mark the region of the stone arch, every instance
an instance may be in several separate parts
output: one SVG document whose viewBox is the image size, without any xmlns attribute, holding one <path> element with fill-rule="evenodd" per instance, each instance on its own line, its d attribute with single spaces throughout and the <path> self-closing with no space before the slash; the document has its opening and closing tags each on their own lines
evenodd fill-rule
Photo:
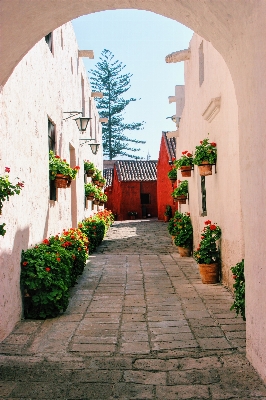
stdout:
<svg viewBox="0 0 266 400">
<path fill-rule="evenodd" d="M 266 278 L 264 261 L 266 257 L 266 239 L 265 185 L 262 172 L 266 170 L 266 159 L 265 155 L 266 141 L 265 129 L 266 123 L 266 81 L 265 77 L 266 65 L 266 49 L 264 41 L 266 34 L 266 0 L 233 1 L 229 0 L 168 0 L 162 1 L 146 0 L 63 0 L 55 2 L 54 0 L 11 0 L 1 0 L 0 24 L 1 28 L 1 44 L 0 86 L 5 84 L 15 67 L 32 46 L 48 33 L 66 22 L 85 14 L 114 9 L 137 9 L 151 11 L 175 20 L 187 26 L 209 41 L 223 57 L 231 73 L 235 87 L 239 110 L 241 190 L 245 247 L 247 322 L 247 352 L 249 359 L 266 381 L 266 338 L 264 328 L 266 324 L 266 318 L 263 306 L 266 302 Z"/>
</svg>

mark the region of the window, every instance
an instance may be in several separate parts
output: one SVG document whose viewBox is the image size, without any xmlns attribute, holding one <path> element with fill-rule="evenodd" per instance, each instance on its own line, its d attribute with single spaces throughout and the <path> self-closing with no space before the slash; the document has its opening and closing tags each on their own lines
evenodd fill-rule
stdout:
<svg viewBox="0 0 266 400">
<path fill-rule="evenodd" d="M 51 52 L 53 53 L 53 36 L 51 31 L 50 33 L 45 36 L 45 40 Z"/>
<path fill-rule="evenodd" d="M 141 204 L 150 204 L 150 194 L 145 193 L 141 193 Z"/>
<path fill-rule="evenodd" d="M 207 215 L 206 200 L 206 193 L 205 180 L 205 176 L 201 176 L 201 186 L 202 208 L 202 214 L 200 215 L 205 216 Z"/>
<path fill-rule="evenodd" d="M 48 148 L 50 153 L 50 151 L 51 149 L 54 153 L 55 151 L 55 126 L 48 118 Z M 56 201 L 56 191 L 55 182 L 54 180 L 50 180 L 50 200 L 52 200 Z"/>
<path fill-rule="evenodd" d="M 203 40 L 199 48 L 199 86 L 201 86 L 204 81 L 204 59 L 203 44 Z"/>
</svg>

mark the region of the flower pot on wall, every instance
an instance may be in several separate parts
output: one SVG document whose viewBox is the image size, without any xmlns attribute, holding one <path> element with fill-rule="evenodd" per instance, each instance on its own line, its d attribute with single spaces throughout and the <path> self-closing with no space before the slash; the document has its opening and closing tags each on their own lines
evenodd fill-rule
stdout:
<svg viewBox="0 0 266 400">
<path fill-rule="evenodd" d="M 87 170 L 86 173 L 87 177 L 92 177 L 95 171 L 93 170 Z"/>
<path fill-rule="evenodd" d="M 199 264 L 199 270 L 201 278 L 203 284 L 214 284 L 219 282 L 219 264 L 217 263 L 213 263 L 211 264 Z"/>
<path fill-rule="evenodd" d="M 92 194 L 90 194 L 86 196 L 87 200 L 92 201 L 94 200 L 94 195 Z"/>
<path fill-rule="evenodd" d="M 181 257 L 189 257 L 191 254 L 191 250 L 190 248 L 177 246 L 178 250 L 179 253 Z"/>
<path fill-rule="evenodd" d="M 173 198 L 181 204 L 186 204 L 187 196 L 185 195 L 181 195 L 179 196 L 175 196 L 177 197 Z"/>
<path fill-rule="evenodd" d="M 182 177 L 191 177 L 191 173 L 192 167 L 190 166 L 181 166 L 180 169 Z"/>
<path fill-rule="evenodd" d="M 176 178 L 169 178 L 172 184 L 175 184 L 177 180 Z"/>
<path fill-rule="evenodd" d="M 56 188 L 66 188 L 70 186 L 71 182 L 69 178 L 70 177 L 62 174 L 57 174 L 55 178 L 55 184 Z M 70 185 L 69 182 L 69 180 L 70 181 Z"/>
<path fill-rule="evenodd" d="M 207 161 L 202 161 L 202 164 L 200 165 L 198 165 L 199 171 L 200 176 L 205 176 L 212 175 L 212 164 L 208 164 L 210 163 Z"/>
</svg>

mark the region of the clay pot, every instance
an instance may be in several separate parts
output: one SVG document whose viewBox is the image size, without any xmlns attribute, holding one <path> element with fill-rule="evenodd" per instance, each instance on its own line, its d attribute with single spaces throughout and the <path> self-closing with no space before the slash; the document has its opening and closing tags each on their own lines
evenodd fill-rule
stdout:
<svg viewBox="0 0 266 400">
<path fill-rule="evenodd" d="M 55 184 L 56 188 L 65 188 L 69 187 L 70 185 L 68 187 L 69 182 L 69 177 L 65 175 L 61 174 L 57 174 L 55 178 Z"/>
<path fill-rule="evenodd" d="M 214 284 L 219 282 L 219 264 L 217 263 L 214 263 L 210 264 L 199 264 L 199 270 L 201 277 L 202 283 L 205 284 Z"/>
<path fill-rule="evenodd" d="M 87 200 L 92 201 L 94 200 L 94 195 L 92 194 L 90 195 L 88 195 L 86 196 Z"/>
<path fill-rule="evenodd" d="M 94 173 L 94 170 L 87 170 L 86 173 L 87 177 L 92 177 Z"/>
<path fill-rule="evenodd" d="M 177 246 L 178 250 L 179 253 L 181 257 L 189 257 L 191 254 L 191 250 L 190 248 Z"/>
<path fill-rule="evenodd" d="M 192 167 L 190 166 L 183 166 L 180 168 L 182 177 L 191 177 L 191 173 Z"/>
<path fill-rule="evenodd" d="M 175 184 L 177 180 L 177 178 L 171 178 L 173 179 L 169 178 L 172 184 Z"/>
<path fill-rule="evenodd" d="M 200 165 L 198 165 L 199 171 L 200 176 L 205 176 L 212 175 L 212 164 L 208 164 L 210 163 L 207 161 L 202 161 L 202 164 Z"/>
<path fill-rule="evenodd" d="M 168 215 L 164 215 L 164 222 L 168 222 L 170 218 Z"/>
<path fill-rule="evenodd" d="M 177 197 L 173 198 L 181 204 L 186 204 L 186 202 L 187 196 L 185 195 L 181 195 L 179 196 L 175 196 Z"/>
</svg>

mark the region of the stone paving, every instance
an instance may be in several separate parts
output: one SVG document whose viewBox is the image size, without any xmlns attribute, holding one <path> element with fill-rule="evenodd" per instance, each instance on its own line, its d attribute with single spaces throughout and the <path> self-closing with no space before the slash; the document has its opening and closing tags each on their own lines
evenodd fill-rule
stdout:
<svg viewBox="0 0 266 400">
<path fill-rule="evenodd" d="M 70 304 L 66 312 L 58 318 L 42 321 L 22 321 L 0 345 L 0 399 L 48 399 L 131 400 L 150 399 L 154 400 L 181 399 L 266 399 L 266 388 L 245 357 L 245 325 L 241 318 L 235 318 L 235 313 L 229 311 L 232 301 L 232 294 L 222 285 L 202 285 L 197 266 L 192 258 L 181 258 L 172 244 L 166 224 L 153 220 L 117 222 L 113 224 L 98 251 L 91 256 L 83 275 L 72 291 Z"/>
</svg>

